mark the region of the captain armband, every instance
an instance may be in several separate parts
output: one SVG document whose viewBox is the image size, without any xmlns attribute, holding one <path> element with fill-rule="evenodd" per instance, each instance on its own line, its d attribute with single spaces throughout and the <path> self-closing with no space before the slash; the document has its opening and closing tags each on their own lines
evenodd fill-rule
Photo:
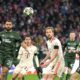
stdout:
<svg viewBox="0 0 80 80">
<path fill-rule="evenodd" d="M 34 56 L 38 56 L 39 53 L 37 49 L 34 54 Z"/>
<path fill-rule="evenodd" d="M 58 45 L 54 45 L 54 49 L 59 49 L 59 46 Z"/>
<path fill-rule="evenodd" d="M 34 56 L 37 56 L 38 54 L 39 53 L 35 53 Z"/>
</svg>

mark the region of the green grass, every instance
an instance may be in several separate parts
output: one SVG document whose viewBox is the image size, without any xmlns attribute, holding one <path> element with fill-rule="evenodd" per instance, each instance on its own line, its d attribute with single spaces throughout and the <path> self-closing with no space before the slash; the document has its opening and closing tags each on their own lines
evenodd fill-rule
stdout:
<svg viewBox="0 0 80 80">
<path fill-rule="evenodd" d="M 39 80 L 38 76 L 36 75 L 28 75 L 24 77 L 25 79 L 26 80 Z M 8 78 L 7 80 L 11 80 L 12 78 L 12 74 L 10 74 L 9 73 Z M 18 80 L 18 79 L 17 78 L 17 80 Z"/>
<path fill-rule="evenodd" d="M 27 75 L 26 77 L 25 75 L 25 80 L 40 80 L 37 75 Z M 8 74 L 8 79 L 6 80 L 11 80 L 12 78 L 12 74 Z M 55 80 L 59 80 L 57 77 Z M 17 78 L 17 80 L 18 80 L 18 79 Z"/>
</svg>

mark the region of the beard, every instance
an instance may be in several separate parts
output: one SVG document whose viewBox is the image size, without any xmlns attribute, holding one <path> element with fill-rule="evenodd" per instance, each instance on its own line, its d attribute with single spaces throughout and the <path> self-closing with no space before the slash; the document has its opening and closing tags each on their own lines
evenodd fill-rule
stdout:
<svg viewBox="0 0 80 80">
<path fill-rule="evenodd" d="M 11 31 L 13 29 L 8 27 L 4 29 L 8 30 L 6 31 Z"/>
<path fill-rule="evenodd" d="M 50 40 L 53 38 L 51 37 L 53 36 L 49 35 L 46 37 Z"/>
</svg>

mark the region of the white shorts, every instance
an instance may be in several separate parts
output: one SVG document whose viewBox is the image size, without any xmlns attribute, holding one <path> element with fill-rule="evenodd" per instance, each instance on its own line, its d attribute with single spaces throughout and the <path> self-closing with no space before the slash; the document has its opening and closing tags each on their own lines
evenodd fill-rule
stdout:
<svg viewBox="0 0 80 80">
<path fill-rule="evenodd" d="M 50 66 L 53 64 L 48 65 L 47 67 L 42 69 L 43 70 L 43 74 L 55 74 L 59 77 L 61 77 L 61 76 L 64 71 L 64 61 L 60 61 L 62 62 L 58 61 L 54 66 L 55 67 Z"/>
<path fill-rule="evenodd" d="M 17 65 L 15 69 L 14 68 L 14 73 L 19 74 L 19 73 L 25 75 L 29 73 L 29 72 L 34 73 L 36 72 L 36 68 L 35 70 L 34 66 L 30 67 L 28 67 L 24 65 Z"/>
</svg>

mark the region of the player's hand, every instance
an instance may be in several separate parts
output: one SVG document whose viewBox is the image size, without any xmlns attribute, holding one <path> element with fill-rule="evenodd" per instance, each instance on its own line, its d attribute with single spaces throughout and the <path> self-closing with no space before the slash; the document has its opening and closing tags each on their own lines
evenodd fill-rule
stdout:
<svg viewBox="0 0 80 80">
<path fill-rule="evenodd" d="M 44 64 L 45 61 L 43 59 L 40 63 L 40 65 Z"/>
<path fill-rule="evenodd" d="M 35 68 L 37 69 L 37 71 L 42 73 L 42 68 L 40 67 Z"/>
<path fill-rule="evenodd" d="M 48 66 L 49 64 L 49 62 L 45 62 L 44 64 L 41 64 L 41 67 L 44 68 Z"/>
<path fill-rule="evenodd" d="M 26 49 L 26 43 L 23 41 L 21 44 L 22 47 Z"/>
</svg>

